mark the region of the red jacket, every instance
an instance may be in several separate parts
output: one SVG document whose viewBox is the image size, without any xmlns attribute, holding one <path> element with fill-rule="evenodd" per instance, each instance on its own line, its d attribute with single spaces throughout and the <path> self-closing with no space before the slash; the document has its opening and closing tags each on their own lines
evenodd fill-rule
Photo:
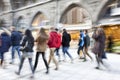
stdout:
<svg viewBox="0 0 120 80">
<path fill-rule="evenodd" d="M 58 37 L 57 48 L 60 48 L 62 40 L 61 38 L 61 34 L 58 33 Z"/>
<path fill-rule="evenodd" d="M 50 48 L 57 48 L 58 39 L 58 35 L 57 32 L 53 31 L 51 33 L 50 31 L 50 36 L 48 42 L 49 49 Z"/>
</svg>

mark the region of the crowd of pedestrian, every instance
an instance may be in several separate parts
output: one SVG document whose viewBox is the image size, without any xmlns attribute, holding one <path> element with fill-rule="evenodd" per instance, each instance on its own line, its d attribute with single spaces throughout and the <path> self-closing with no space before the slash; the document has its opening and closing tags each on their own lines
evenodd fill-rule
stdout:
<svg viewBox="0 0 120 80">
<path fill-rule="evenodd" d="M 46 72 L 44 73 L 48 74 L 49 72 L 49 66 L 51 62 L 52 59 L 55 65 L 55 70 L 59 70 L 59 62 L 61 62 L 61 56 L 59 52 L 59 49 L 62 48 L 63 55 L 64 59 L 63 61 L 66 61 L 66 54 L 70 59 L 72 64 L 74 59 L 69 51 L 70 44 L 71 40 L 71 36 L 67 31 L 66 29 L 63 29 L 62 32 L 58 29 L 54 27 L 52 27 L 50 28 L 50 32 L 45 32 L 47 31 L 43 28 L 40 28 L 40 29 L 37 35 L 37 37 L 35 40 L 32 34 L 31 30 L 27 29 L 26 29 L 24 33 L 22 33 L 18 31 L 16 31 L 16 28 L 12 26 L 11 28 L 10 26 L 11 31 L 11 35 L 7 34 L 5 31 L 0 33 L 0 66 L 3 66 L 4 60 L 4 54 L 9 51 L 10 48 L 11 50 L 11 60 L 10 64 L 14 64 L 15 55 L 15 51 L 17 51 L 20 61 L 20 62 L 19 66 L 18 71 L 14 72 L 18 75 L 20 75 L 21 70 L 24 62 L 25 58 L 28 58 L 30 66 L 32 72 L 32 76 L 30 77 L 34 77 L 34 74 L 38 64 L 39 58 L 39 57 L 41 54 L 46 68 Z M 97 65 L 96 69 L 98 69 L 100 68 L 100 64 L 101 62 L 104 66 L 104 62 L 101 60 L 107 58 L 104 50 L 105 48 L 105 39 L 106 39 L 104 31 L 102 28 L 97 28 L 99 29 L 95 30 L 92 36 L 92 37 L 94 40 L 94 46 L 92 50 L 93 53 L 95 54 Z M 87 61 L 87 55 L 93 62 L 93 60 L 92 56 L 88 53 L 88 51 L 90 44 L 90 38 L 88 34 L 88 30 L 80 30 L 79 38 L 78 43 L 78 49 L 76 53 L 80 57 L 78 58 L 83 59 L 83 62 Z M 33 54 L 34 52 L 33 47 L 36 46 L 35 49 L 36 47 L 35 63 L 33 63 Z M 46 56 L 46 52 L 45 54 L 47 48 L 49 48 L 49 58 L 47 62 Z M 58 61 L 55 57 L 56 57 L 55 55 L 59 56 L 58 57 Z M 82 51 L 82 56 L 80 55 L 81 53 Z"/>
</svg>

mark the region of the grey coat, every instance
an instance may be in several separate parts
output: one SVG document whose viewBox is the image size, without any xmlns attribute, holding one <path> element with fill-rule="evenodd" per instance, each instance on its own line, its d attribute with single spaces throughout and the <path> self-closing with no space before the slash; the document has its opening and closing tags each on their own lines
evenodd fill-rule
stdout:
<svg viewBox="0 0 120 80">
<path fill-rule="evenodd" d="M 92 37 L 95 41 L 94 46 L 92 50 L 92 51 L 94 54 L 98 54 L 98 57 L 101 57 L 104 52 L 105 46 L 105 35 L 103 34 L 98 34 L 94 33 L 92 36 Z"/>
</svg>

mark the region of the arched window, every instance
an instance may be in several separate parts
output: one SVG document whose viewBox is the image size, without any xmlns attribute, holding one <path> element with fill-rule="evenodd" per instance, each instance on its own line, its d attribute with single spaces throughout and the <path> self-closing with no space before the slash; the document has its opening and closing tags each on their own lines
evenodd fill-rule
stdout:
<svg viewBox="0 0 120 80">
<path fill-rule="evenodd" d="M 38 12 L 33 19 L 32 24 L 33 27 L 37 27 L 43 24 L 40 24 L 43 22 L 41 21 L 47 20 L 46 16 L 40 12 Z"/>
</svg>

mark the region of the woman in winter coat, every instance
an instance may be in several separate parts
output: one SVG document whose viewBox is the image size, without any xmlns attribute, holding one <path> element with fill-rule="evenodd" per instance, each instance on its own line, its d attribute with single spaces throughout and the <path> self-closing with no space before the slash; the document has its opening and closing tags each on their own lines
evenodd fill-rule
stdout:
<svg viewBox="0 0 120 80">
<path fill-rule="evenodd" d="M 23 39 L 21 46 L 24 48 L 20 50 L 23 52 L 21 59 L 21 62 L 20 63 L 18 72 L 15 73 L 18 75 L 20 75 L 20 72 L 22 68 L 25 58 L 28 58 L 30 66 L 32 73 L 33 74 L 33 66 L 32 62 L 33 52 L 34 43 L 34 39 L 30 30 L 28 28 L 25 32 L 25 36 L 24 34 Z M 33 75 L 31 76 L 33 77 Z"/>
<path fill-rule="evenodd" d="M 45 31 L 45 29 L 43 28 L 41 28 L 39 34 L 39 35 L 36 40 L 36 44 L 37 46 L 36 51 L 37 51 L 36 55 L 35 62 L 33 70 L 34 73 L 35 71 L 38 63 L 39 55 L 41 54 L 44 62 L 47 70 L 46 73 L 46 74 L 49 73 L 49 67 L 47 61 L 45 57 L 45 53 L 47 46 L 47 44 L 49 37 Z"/>
<path fill-rule="evenodd" d="M 1 42 L 0 49 L 0 54 L 1 62 L 0 63 L 2 64 L 0 64 L 2 67 L 4 59 L 4 54 L 6 51 L 7 53 L 11 45 L 11 39 L 9 35 L 5 32 L 3 32 L 2 34 L 1 32 L 0 44 Z"/>
<path fill-rule="evenodd" d="M 96 69 L 99 69 L 100 67 L 100 63 L 104 64 L 103 63 L 102 58 L 105 53 L 104 51 L 105 47 L 105 39 L 106 39 L 104 31 L 102 28 L 98 28 L 93 34 L 92 37 L 95 41 L 94 46 L 92 50 L 93 53 L 95 54 L 97 62 L 97 66 Z"/>
</svg>

